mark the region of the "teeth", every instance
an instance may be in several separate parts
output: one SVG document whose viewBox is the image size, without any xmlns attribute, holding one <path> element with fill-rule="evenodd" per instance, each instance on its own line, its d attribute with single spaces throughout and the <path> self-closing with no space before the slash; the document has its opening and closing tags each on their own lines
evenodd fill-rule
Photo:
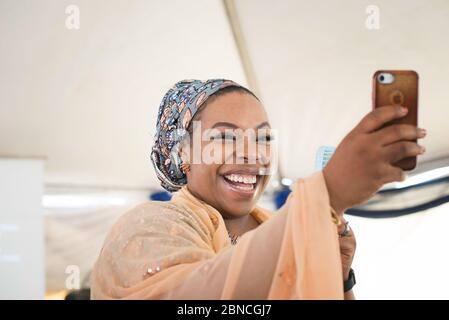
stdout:
<svg viewBox="0 0 449 320">
<path fill-rule="evenodd" d="M 253 184 L 250 184 L 246 185 L 235 185 L 236 188 L 243 190 L 250 190 L 254 189 L 254 185 Z"/>
<path fill-rule="evenodd" d="M 226 179 L 227 179 L 231 181 L 236 182 L 248 184 L 252 184 L 256 183 L 257 179 L 256 180 L 256 175 L 245 175 L 235 174 L 225 175 Z"/>
</svg>

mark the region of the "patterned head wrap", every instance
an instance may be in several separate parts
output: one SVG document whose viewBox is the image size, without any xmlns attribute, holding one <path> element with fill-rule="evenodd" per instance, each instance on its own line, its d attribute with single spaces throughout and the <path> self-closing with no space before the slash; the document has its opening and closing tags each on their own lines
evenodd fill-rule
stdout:
<svg viewBox="0 0 449 320">
<path fill-rule="evenodd" d="M 180 153 L 181 144 L 184 138 L 191 121 L 200 107 L 211 95 L 224 88 L 231 86 L 240 87 L 249 90 L 230 80 L 222 79 L 211 79 L 206 81 L 194 80 L 184 80 L 177 83 L 166 93 L 159 107 L 153 148 L 151 154 L 151 159 L 158 178 L 161 182 L 162 187 L 171 192 L 178 190 L 187 183 L 186 175 L 181 169 L 182 161 Z"/>
</svg>

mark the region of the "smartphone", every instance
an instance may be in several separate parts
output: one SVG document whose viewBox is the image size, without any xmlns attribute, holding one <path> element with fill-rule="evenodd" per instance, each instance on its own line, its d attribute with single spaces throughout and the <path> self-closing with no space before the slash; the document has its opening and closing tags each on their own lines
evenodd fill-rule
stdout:
<svg viewBox="0 0 449 320">
<path fill-rule="evenodd" d="M 410 70 L 379 70 L 374 73 L 373 78 L 373 93 L 372 97 L 373 105 L 373 109 L 388 105 L 400 105 L 407 108 L 409 113 L 404 117 L 388 123 L 383 127 L 394 124 L 410 124 L 416 126 L 418 125 L 418 81 L 419 77 L 417 72 Z M 416 166 L 417 161 L 416 157 L 408 157 L 394 164 L 396 166 L 408 171 L 413 170 Z"/>
</svg>

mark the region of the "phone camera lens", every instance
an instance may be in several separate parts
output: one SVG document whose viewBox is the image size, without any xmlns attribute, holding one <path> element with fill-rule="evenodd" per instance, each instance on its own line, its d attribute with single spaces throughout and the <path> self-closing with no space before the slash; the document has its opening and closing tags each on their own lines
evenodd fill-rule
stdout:
<svg viewBox="0 0 449 320">
<path fill-rule="evenodd" d="M 394 81 L 394 75 L 391 73 L 385 72 L 383 72 L 377 75 L 377 79 L 378 83 L 385 85 L 392 84 Z"/>
</svg>

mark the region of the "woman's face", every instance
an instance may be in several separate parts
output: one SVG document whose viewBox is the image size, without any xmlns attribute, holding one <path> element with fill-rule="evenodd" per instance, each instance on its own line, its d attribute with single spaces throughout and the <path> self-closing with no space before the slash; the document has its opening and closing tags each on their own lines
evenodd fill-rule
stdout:
<svg viewBox="0 0 449 320">
<path fill-rule="evenodd" d="M 252 210 L 267 184 L 269 176 L 267 172 L 270 166 L 271 147 L 270 142 L 270 128 L 265 110 L 258 100 L 249 94 L 240 92 L 229 92 L 212 99 L 201 112 L 199 121 L 201 128 L 194 128 L 190 143 L 183 150 L 184 154 L 189 154 L 190 170 L 187 174 L 187 186 L 190 192 L 219 211 L 224 218 L 236 218 L 247 214 Z"/>
</svg>

